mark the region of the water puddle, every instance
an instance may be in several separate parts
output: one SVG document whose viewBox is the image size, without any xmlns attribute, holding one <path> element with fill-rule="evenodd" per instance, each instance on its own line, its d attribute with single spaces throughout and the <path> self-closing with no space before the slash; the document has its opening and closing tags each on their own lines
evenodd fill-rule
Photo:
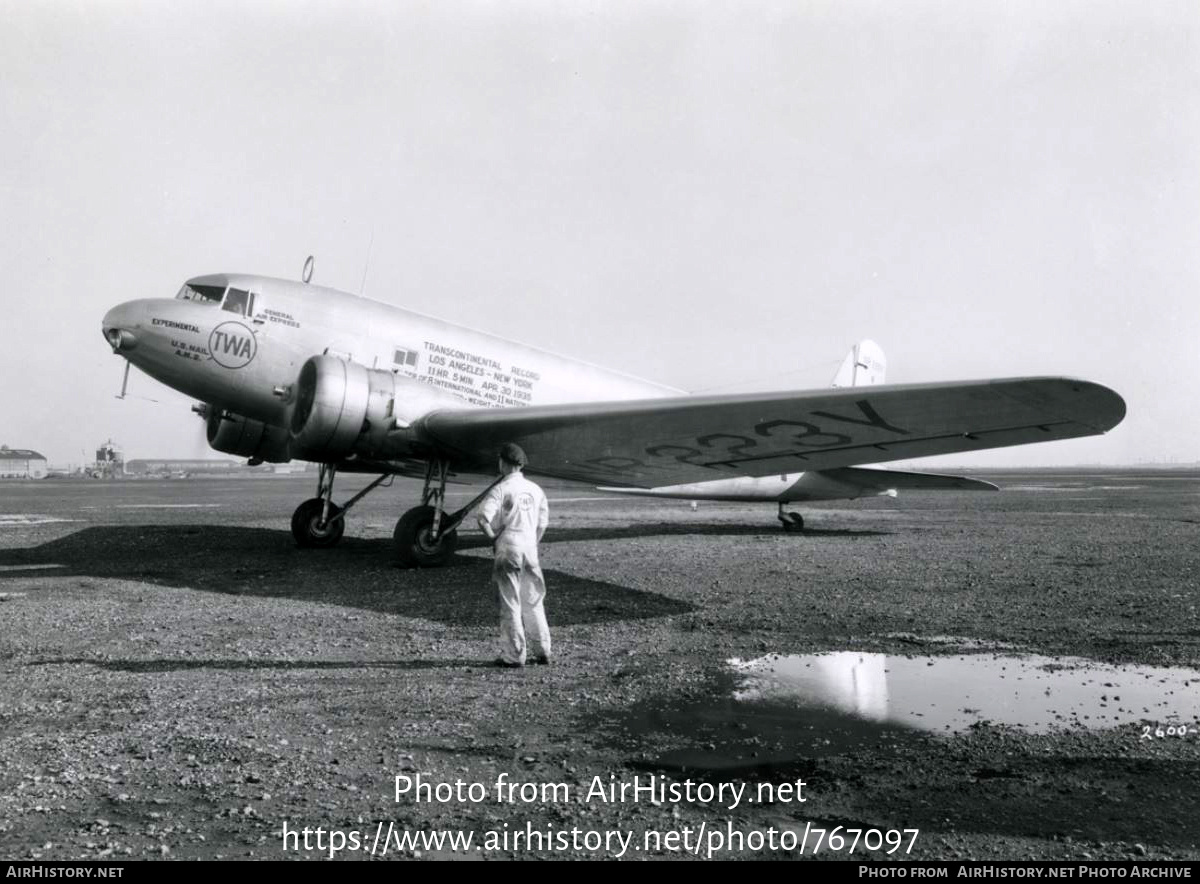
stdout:
<svg viewBox="0 0 1200 884">
<path fill-rule="evenodd" d="M 1080 658 L 1058 658 L 997 652 L 935 656 L 903 656 L 849 651 L 810 655 L 772 655 L 748 661 L 733 660 L 703 699 L 651 701 L 606 721 L 655 751 L 640 761 L 654 767 L 728 772 L 864 751 L 877 752 L 926 740 L 932 735 L 950 736 L 987 722 L 1039 734 L 1110 728 L 1137 722 L 1186 727 L 1191 740 L 1200 726 L 1200 670 L 1111 665 Z M 942 635 L 922 642 L 952 646 L 964 640 Z"/>
<path fill-rule="evenodd" d="M 1190 669 L 1108 665 L 1085 659 L 987 653 L 945 656 L 905 656 L 852 652 L 839 652 L 815 655 L 770 656 L 746 662 L 730 661 L 740 680 L 733 697 L 741 703 L 789 702 L 799 714 L 821 709 L 836 711 L 864 720 L 941 733 L 960 733 L 983 721 L 1039 733 L 1078 728 L 1097 729 L 1144 721 L 1200 724 L 1200 671 Z"/>
</svg>

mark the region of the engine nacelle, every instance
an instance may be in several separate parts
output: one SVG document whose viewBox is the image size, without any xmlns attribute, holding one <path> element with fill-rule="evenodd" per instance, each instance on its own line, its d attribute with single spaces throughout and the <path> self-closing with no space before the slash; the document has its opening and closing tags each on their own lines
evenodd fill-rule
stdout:
<svg viewBox="0 0 1200 884">
<path fill-rule="evenodd" d="M 296 456 L 312 460 L 332 461 L 355 454 L 373 458 L 387 458 L 405 455 L 412 440 L 404 431 L 421 417 L 437 408 L 468 408 L 468 403 L 449 392 L 387 370 L 370 369 L 358 363 L 329 355 L 310 357 L 302 367 L 295 388 L 296 399 L 291 422 L 291 451 Z"/>
<path fill-rule="evenodd" d="M 247 418 L 212 406 L 207 406 L 206 431 L 208 443 L 213 449 L 225 453 L 273 463 L 285 463 L 290 460 L 289 437 L 286 429 Z"/>
<path fill-rule="evenodd" d="M 395 378 L 390 371 L 369 369 L 358 363 L 327 355 L 309 358 L 302 367 L 296 386 L 296 401 L 291 424 L 291 437 L 294 450 L 314 459 L 335 460 L 355 452 L 372 453 L 381 448 L 387 432 L 394 427 Z"/>
</svg>

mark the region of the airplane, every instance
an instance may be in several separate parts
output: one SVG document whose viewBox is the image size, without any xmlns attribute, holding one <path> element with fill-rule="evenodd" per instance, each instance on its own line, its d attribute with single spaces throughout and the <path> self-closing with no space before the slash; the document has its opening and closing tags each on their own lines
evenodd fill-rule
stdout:
<svg viewBox="0 0 1200 884">
<path fill-rule="evenodd" d="M 1107 386 L 1072 378 L 1038 377 L 885 386 L 883 352 L 868 340 L 855 346 L 831 388 L 727 395 L 695 394 L 313 283 L 311 256 L 299 281 L 224 272 L 188 279 L 173 298 L 137 299 L 114 306 L 102 319 L 102 333 L 116 355 L 150 376 L 196 400 L 211 448 L 259 463 L 301 459 L 319 464 L 316 496 L 301 503 L 292 515 L 291 530 L 300 547 L 334 546 L 344 534 L 346 515 L 364 496 L 396 475 L 424 477 L 421 503 L 399 516 L 393 535 L 397 559 L 410 567 L 439 566 L 454 554 L 458 527 L 489 489 L 455 512 L 445 510 L 446 485 L 453 475 L 494 475 L 499 445 L 516 441 L 529 455 L 528 473 L 634 494 L 690 499 L 771 501 L 786 529 L 803 528 L 802 518 L 783 509 L 788 502 L 850 498 L 902 488 L 995 488 L 977 480 L 867 468 L 868 464 L 1100 434 L 1119 424 L 1126 412 L 1124 400 Z M 343 504 L 332 500 L 338 472 L 374 473 L 377 478 Z"/>
</svg>

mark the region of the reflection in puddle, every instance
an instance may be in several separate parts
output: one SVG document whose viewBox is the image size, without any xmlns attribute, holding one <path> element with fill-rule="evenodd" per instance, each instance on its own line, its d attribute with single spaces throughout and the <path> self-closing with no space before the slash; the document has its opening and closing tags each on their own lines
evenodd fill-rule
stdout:
<svg viewBox="0 0 1200 884">
<path fill-rule="evenodd" d="M 633 763 L 663 769 L 749 774 L 749 770 L 801 765 L 827 756 L 896 750 L 939 736 L 950 736 L 985 721 L 1038 733 L 1107 728 L 1138 722 L 1187 725 L 1190 740 L 1200 723 L 1200 671 L 1178 668 L 1118 667 L 1083 659 L 990 653 L 911 657 L 852 652 L 838 652 L 804 656 L 769 656 L 745 662 L 734 660 L 702 696 L 651 700 L 604 719 L 604 726 L 617 728 L 649 750 Z"/>
<path fill-rule="evenodd" d="M 1044 734 L 1055 729 L 1104 728 L 1142 721 L 1200 723 L 1200 670 L 1106 665 L 1083 659 L 989 654 L 919 657 L 850 652 L 799 656 L 770 656 L 747 662 L 731 661 L 740 681 L 733 694 L 736 701 L 749 704 L 764 702 L 793 704 L 798 714 L 822 710 L 839 712 L 866 721 L 940 732 L 960 732 L 983 720 Z"/>
</svg>

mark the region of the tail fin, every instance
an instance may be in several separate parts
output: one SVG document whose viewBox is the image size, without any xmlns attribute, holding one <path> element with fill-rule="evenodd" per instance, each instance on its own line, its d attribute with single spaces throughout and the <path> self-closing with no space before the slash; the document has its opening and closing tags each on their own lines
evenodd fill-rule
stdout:
<svg viewBox="0 0 1200 884">
<path fill-rule="evenodd" d="M 867 338 L 854 345 L 847 355 L 832 382 L 832 387 L 851 387 L 881 384 L 885 382 L 886 358 L 880 346 Z"/>
</svg>

